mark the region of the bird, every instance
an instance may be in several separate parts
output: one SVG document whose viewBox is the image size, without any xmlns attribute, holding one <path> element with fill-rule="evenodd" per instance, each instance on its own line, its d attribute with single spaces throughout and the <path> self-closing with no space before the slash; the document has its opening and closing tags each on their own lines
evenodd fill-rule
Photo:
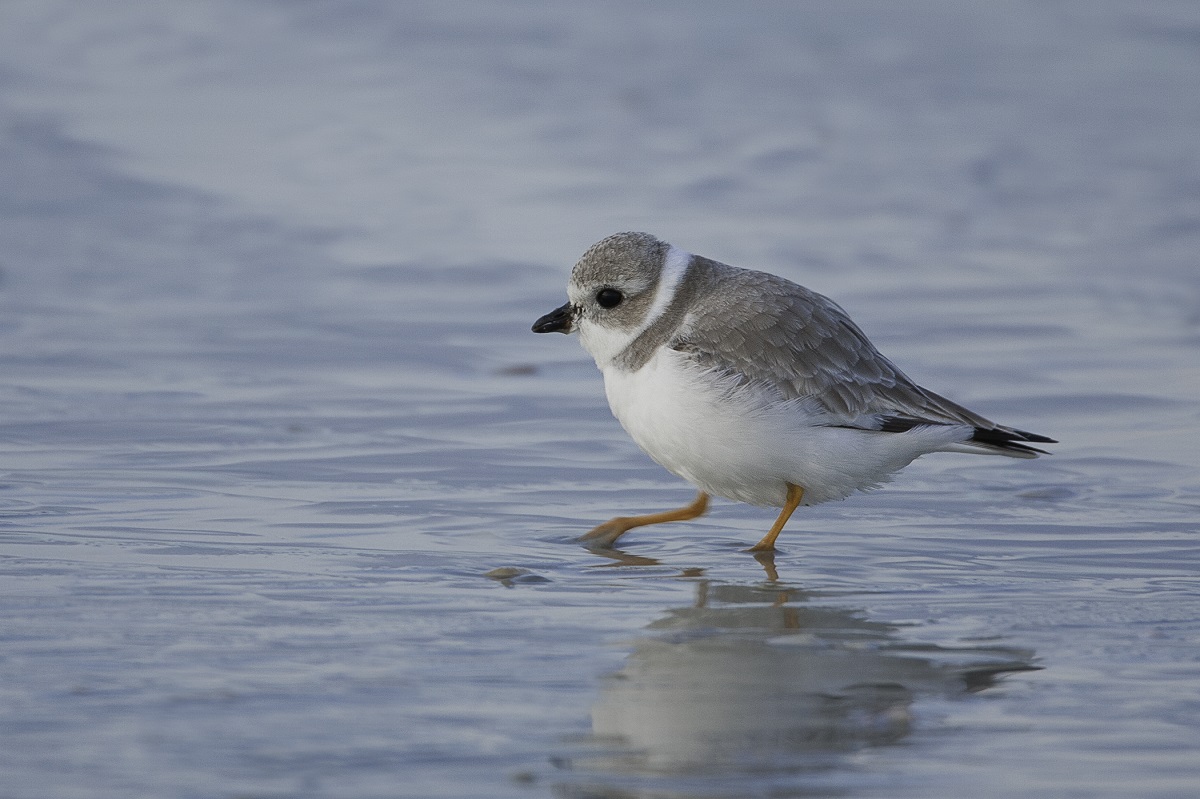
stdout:
<svg viewBox="0 0 1200 799">
<path fill-rule="evenodd" d="M 837 302 L 793 282 L 769 273 L 732 266 L 682 250 L 646 232 L 620 232 L 591 245 L 571 270 L 565 304 L 542 316 L 531 326 L 534 333 L 575 333 L 600 370 L 610 411 L 648 457 L 699 489 L 696 498 L 685 507 L 644 515 L 611 518 L 582 536 L 583 542 L 610 548 L 627 531 L 648 525 L 695 519 L 707 511 L 711 496 L 781 510 L 767 533 L 747 551 L 769 554 L 796 508 L 836 500 L 881 486 L 920 455 L 936 452 L 963 452 L 1033 459 L 1048 452 L 1031 445 L 1059 443 L 1049 437 L 997 424 L 915 383 L 880 352 Z"/>
</svg>

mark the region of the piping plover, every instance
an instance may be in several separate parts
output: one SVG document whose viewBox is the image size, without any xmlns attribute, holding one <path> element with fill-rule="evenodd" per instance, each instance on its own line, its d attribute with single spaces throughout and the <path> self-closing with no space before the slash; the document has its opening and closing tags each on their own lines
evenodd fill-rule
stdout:
<svg viewBox="0 0 1200 799">
<path fill-rule="evenodd" d="M 941 451 L 988 453 L 1031 459 L 1045 452 L 1026 443 L 1056 443 L 1053 439 L 994 423 L 914 383 L 877 350 L 841 307 L 826 297 L 775 275 L 730 266 L 686 252 L 645 233 L 619 233 L 594 244 L 572 269 L 567 303 L 537 320 L 533 332 L 576 332 L 602 373 L 610 409 L 638 445 L 656 462 L 698 487 L 698 497 L 687 507 L 643 516 L 614 518 L 587 533 L 582 539 L 609 546 L 631 528 L 698 517 L 707 510 L 709 495 L 782 509 L 770 530 L 751 550 L 772 551 L 778 535 L 797 506 L 845 498 L 853 492 L 877 487 L 920 455 Z"/>
</svg>

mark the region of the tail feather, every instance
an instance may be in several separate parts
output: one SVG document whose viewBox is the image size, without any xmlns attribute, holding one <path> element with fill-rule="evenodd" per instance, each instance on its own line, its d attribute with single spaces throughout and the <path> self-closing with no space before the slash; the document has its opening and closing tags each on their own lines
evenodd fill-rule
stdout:
<svg viewBox="0 0 1200 799">
<path fill-rule="evenodd" d="M 955 450 L 980 453 L 980 451 L 1022 458 L 1034 458 L 1041 454 L 1051 454 L 1045 450 L 1028 445 L 1031 443 L 1059 443 L 1055 440 L 1042 435 L 1003 426 L 982 427 L 975 426 L 971 437 L 959 445 L 954 446 Z M 946 423 L 904 416 L 877 417 L 878 430 L 885 432 L 901 433 L 918 426 L 938 425 Z"/>
<path fill-rule="evenodd" d="M 1036 457 L 1040 454 L 1049 454 L 1048 451 L 1031 446 L 1024 442 L 1045 443 L 1059 443 L 1055 440 L 1042 435 L 1004 427 L 986 428 L 976 427 L 969 443 L 1006 455 L 1029 458 Z"/>
</svg>

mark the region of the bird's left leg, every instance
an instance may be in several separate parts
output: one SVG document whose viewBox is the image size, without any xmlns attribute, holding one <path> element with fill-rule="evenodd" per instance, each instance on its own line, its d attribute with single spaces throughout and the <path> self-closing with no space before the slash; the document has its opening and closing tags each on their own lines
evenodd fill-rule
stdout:
<svg viewBox="0 0 1200 799">
<path fill-rule="evenodd" d="M 694 501 L 683 508 L 635 517 L 618 517 L 605 522 L 582 536 L 579 540 L 595 546 L 611 547 L 619 537 L 629 530 L 637 527 L 674 521 L 681 521 L 694 519 L 705 513 L 708 507 L 709 496 L 704 492 L 699 492 Z"/>
</svg>

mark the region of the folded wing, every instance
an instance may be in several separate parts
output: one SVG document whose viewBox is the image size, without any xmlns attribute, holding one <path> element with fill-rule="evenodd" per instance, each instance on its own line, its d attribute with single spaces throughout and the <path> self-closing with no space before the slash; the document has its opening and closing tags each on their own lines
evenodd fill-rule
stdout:
<svg viewBox="0 0 1200 799">
<path fill-rule="evenodd" d="M 721 372 L 742 384 L 764 386 L 786 399 L 805 398 L 828 413 L 828 424 L 897 434 L 921 425 L 967 425 L 975 430 L 967 445 L 994 453 L 1029 458 L 1045 452 L 1028 443 L 1056 443 L 1048 437 L 999 425 L 913 382 L 878 350 L 838 304 L 827 298 L 775 275 L 734 268 L 698 257 L 693 267 L 710 271 L 713 277 L 705 294 L 697 299 L 669 346 L 692 356 L 701 367 Z"/>
</svg>

